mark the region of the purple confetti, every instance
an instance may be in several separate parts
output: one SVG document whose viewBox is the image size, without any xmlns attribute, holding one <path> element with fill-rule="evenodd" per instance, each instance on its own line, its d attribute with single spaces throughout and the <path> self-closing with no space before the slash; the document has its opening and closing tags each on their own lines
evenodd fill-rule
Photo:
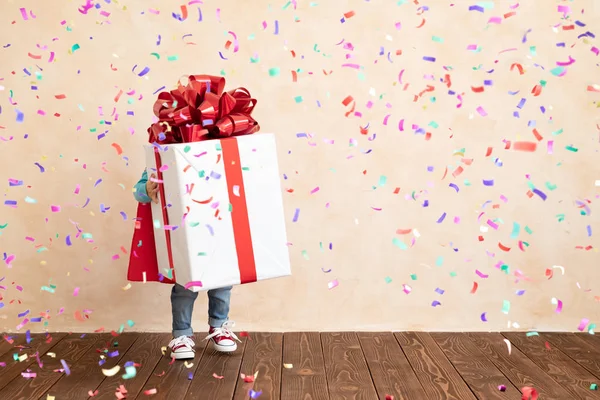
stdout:
<svg viewBox="0 0 600 400">
<path fill-rule="evenodd" d="M 482 6 L 476 5 L 472 5 L 474 6 L 469 6 L 469 11 L 477 11 L 483 13 L 484 13 L 484 8 Z"/>
<path fill-rule="evenodd" d="M 592 230 L 590 225 L 587 225 L 587 232 L 589 237 L 593 236 L 592 235 Z"/>
<path fill-rule="evenodd" d="M 516 293 L 516 295 L 521 296 L 525 293 L 525 290 L 518 290 Z"/>
<path fill-rule="evenodd" d="M 252 399 L 256 399 L 260 396 L 262 395 L 262 391 L 255 391 L 252 389 L 250 389 L 248 393 L 250 398 Z"/>
<path fill-rule="evenodd" d="M 108 357 L 114 358 L 115 357 L 119 355 L 119 351 L 117 350 L 116 350 L 113 352 L 108 353 Z"/>
<path fill-rule="evenodd" d="M 71 246 L 72 244 L 70 235 L 67 235 L 65 239 L 66 244 L 67 246 Z"/>
<path fill-rule="evenodd" d="M 127 220 L 127 216 L 125 212 L 121 211 L 120 214 L 124 220 Z"/>
<path fill-rule="evenodd" d="M 85 204 L 81 207 L 84 208 L 89 204 L 90 200 L 90 198 L 87 198 Z"/>
<path fill-rule="evenodd" d="M 522 98 L 517 106 L 517 108 L 522 109 L 526 102 L 526 99 L 524 98 Z"/>
<path fill-rule="evenodd" d="M 64 372 L 67 374 L 65 375 L 70 375 L 71 372 L 70 369 L 65 360 L 61 359 L 60 361 L 64 369 Z"/>
<path fill-rule="evenodd" d="M 492 180 L 485 180 L 484 178 L 483 183 L 486 186 L 494 186 L 494 182 L 493 178 Z"/>
<path fill-rule="evenodd" d="M 435 300 L 434 300 L 431 305 L 434 307 L 441 305 L 441 303 L 439 301 Z"/>
<path fill-rule="evenodd" d="M 293 218 L 293 222 L 297 222 L 299 217 L 300 210 L 298 207 L 295 211 L 294 217 Z"/>
<path fill-rule="evenodd" d="M 193 378 L 193 374 L 194 373 L 190 372 L 188 374 L 188 380 L 192 380 Z"/>
<path fill-rule="evenodd" d="M 5 200 L 4 204 L 7 205 L 11 206 L 15 206 L 17 205 L 17 201 L 13 200 Z"/>
<path fill-rule="evenodd" d="M 211 171 L 210 175 L 209 176 L 214 179 L 218 179 L 217 180 L 221 178 L 221 174 L 217 173 L 218 172 Z"/>
<path fill-rule="evenodd" d="M 200 10 L 200 6 L 199 8 L 198 6 L 199 16 L 198 22 L 202 22 L 203 18 L 201 8 Z"/>
<path fill-rule="evenodd" d="M 36 162 L 37 163 L 34 163 L 40 170 L 41 173 L 44 173 L 45 172 L 45 168 L 43 166 Z"/>
<path fill-rule="evenodd" d="M 163 90 L 167 87 L 165 86 L 163 86 L 161 87 L 154 92 L 153 91 L 153 95 L 154 95 Z"/>
<path fill-rule="evenodd" d="M 18 314 L 18 318 L 21 318 L 27 315 L 27 313 L 28 315 L 30 311 L 29 309 L 27 310 L 22 313 Z"/>
<path fill-rule="evenodd" d="M 439 218 L 437 221 L 437 223 L 439 223 L 443 222 L 443 221 L 445 218 L 447 214 L 446 213 L 445 211 Z"/>
<path fill-rule="evenodd" d="M 481 319 L 481 321 L 486 322 L 487 322 L 486 312 L 482 313 L 480 317 Z"/>
<path fill-rule="evenodd" d="M 427 200 L 425 200 L 423 204 L 423 207 L 428 207 L 429 205 L 429 201 Z"/>
<path fill-rule="evenodd" d="M 459 192 L 459 187 L 455 184 L 454 183 L 450 183 L 449 186 L 453 188 L 454 188 L 457 193 Z"/>
<path fill-rule="evenodd" d="M 212 237 L 213 235 L 214 237 L 214 230 L 212 226 L 208 224 L 205 225 L 209 231 Z"/>
<path fill-rule="evenodd" d="M 98 186 L 98 183 L 99 185 L 102 181 L 101 177 L 100 179 L 99 179 L 95 182 L 94 187 Z"/>
<path fill-rule="evenodd" d="M 423 60 L 431 62 L 435 62 L 437 58 L 428 56 L 423 56 Z"/>
<path fill-rule="evenodd" d="M 146 75 L 150 70 L 150 68 L 146 66 L 145 68 L 137 75 L 141 77 Z"/>
<path fill-rule="evenodd" d="M 16 122 L 21 123 L 24 121 L 24 115 L 20 110 L 16 109 L 15 110 L 17 114 L 16 121 Z"/>
<path fill-rule="evenodd" d="M 437 288 L 436 287 L 435 292 L 441 295 L 442 295 L 446 292 L 443 289 Z"/>
<path fill-rule="evenodd" d="M 534 189 L 533 192 L 534 193 L 536 194 L 545 201 L 547 197 L 546 194 L 541 191 L 537 189 Z"/>
</svg>

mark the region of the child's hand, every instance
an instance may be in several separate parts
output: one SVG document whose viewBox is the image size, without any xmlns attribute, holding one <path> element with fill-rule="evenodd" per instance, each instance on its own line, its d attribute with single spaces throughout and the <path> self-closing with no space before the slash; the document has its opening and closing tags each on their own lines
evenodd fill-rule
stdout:
<svg viewBox="0 0 600 400">
<path fill-rule="evenodd" d="M 146 182 L 146 189 L 147 193 L 150 198 L 154 203 L 158 203 L 158 189 L 159 191 L 158 183 L 154 182 L 150 179 Z M 150 178 L 156 178 L 156 174 L 151 174 Z"/>
</svg>

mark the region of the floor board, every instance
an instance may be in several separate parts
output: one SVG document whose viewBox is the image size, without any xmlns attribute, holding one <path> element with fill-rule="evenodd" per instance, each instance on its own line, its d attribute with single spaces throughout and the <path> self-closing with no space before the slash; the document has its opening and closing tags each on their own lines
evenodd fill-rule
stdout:
<svg viewBox="0 0 600 400">
<path fill-rule="evenodd" d="M 396 332 L 395 336 L 407 357 L 421 384 L 428 399 L 469 400 L 477 399 L 468 386 L 444 354 L 430 335 L 426 333 L 406 332 Z"/>
<path fill-rule="evenodd" d="M 558 348 L 554 347 L 547 348 L 543 339 L 537 335 L 529 336 L 522 332 L 510 332 L 503 335 L 511 341 L 513 347 L 516 347 L 528 357 L 542 370 L 551 377 L 575 398 L 582 399 L 600 399 L 600 391 L 593 391 L 589 389 L 591 384 L 597 383 L 597 378 L 569 357 Z"/>
<path fill-rule="evenodd" d="M 165 350 L 171 337 L 170 333 L 128 333 L 118 335 L 114 333 L 70 333 L 32 334 L 29 341 L 24 333 L 4 335 L 0 339 L 0 400 L 47 400 L 49 396 L 59 400 L 114 400 L 118 391 L 126 390 L 126 400 L 194 399 L 227 400 L 340 400 L 344 399 L 369 400 L 447 400 L 499 400 L 520 399 L 523 387 L 534 387 L 539 394 L 539 400 L 600 399 L 600 390 L 591 390 L 591 384 L 600 384 L 600 337 L 584 333 L 515 333 L 333 332 L 252 333 L 243 338 L 236 352 L 229 354 L 217 353 L 207 341 L 197 342 L 195 360 L 172 360 Z M 127 365 L 135 367 L 135 376 L 123 376 Z M 116 366 L 121 369 L 110 377 L 103 373 Z M 257 378 L 252 382 L 245 382 L 241 374 Z M 65 361 L 69 369 L 67 374 L 60 360 Z M 33 378 L 24 376 L 22 372 L 36 374 Z"/>
<path fill-rule="evenodd" d="M 328 400 L 329 396 L 322 351 L 320 335 L 318 332 L 293 332 L 284 334 L 283 343 L 283 362 L 290 368 L 282 368 L 281 400 Z"/>
<path fill-rule="evenodd" d="M 219 400 L 232 399 L 235 390 L 238 383 L 241 363 L 245 347 L 247 343 L 247 337 L 242 343 L 238 343 L 238 347 L 235 352 L 228 354 L 223 354 L 219 353 L 212 348 L 210 343 L 206 349 L 194 376 L 194 378 L 187 392 L 185 399 L 193 400 L 202 398 Z"/>
<path fill-rule="evenodd" d="M 341 333 L 321 333 L 321 339 L 324 358 L 324 362 L 330 397 L 332 400 L 343 399 L 369 400 L 378 398 L 369 370 L 356 333 L 352 332 L 343 332 Z"/>
<path fill-rule="evenodd" d="M 504 375 L 475 345 L 470 339 L 463 334 L 459 333 L 430 333 L 433 338 L 476 396 L 481 399 L 516 399 L 521 395 L 519 389 L 514 386 Z M 502 384 L 506 388 L 503 392 L 499 388 Z"/>
<path fill-rule="evenodd" d="M 357 334 L 376 389 L 380 399 L 385 399 L 386 395 L 390 395 L 399 400 L 422 400 L 425 392 L 403 351 L 394 336 L 391 332 L 369 333 L 371 332 L 362 332 Z"/>
<path fill-rule="evenodd" d="M 111 334 L 107 333 L 98 335 L 95 341 L 87 352 L 75 363 L 69 366 L 70 374 L 63 373 L 54 385 L 44 392 L 40 398 L 45 400 L 48 394 L 62 400 L 86 399 L 89 391 L 94 391 L 102 382 L 106 378 L 101 369 L 110 369 L 119 364 L 122 357 L 139 337 L 140 333 L 124 333 L 115 337 Z M 100 368 L 99 364 L 101 355 L 104 355 L 106 361 Z"/>
<path fill-rule="evenodd" d="M 595 376 L 600 379 L 600 343 L 596 346 L 591 345 L 581 338 L 581 336 L 569 333 L 543 333 L 541 337 L 549 342 L 550 346 L 556 346 L 571 358 L 585 368 Z"/>
<path fill-rule="evenodd" d="M 241 366 L 240 372 L 249 375 L 257 374 L 255 381 L 252 383 L 247 383 L 238 378 L 237 385 L 233 399 L 237 400 L 242 400 L 248 398 L 248 392 L 252 390 L 263 393 L 259 396 L 261 400 L 272 400 L 280 398 L 282 360 L 283 333 L 249 333 L 249 337 L 246 340 L 246 345 Z"/>
<path fill-rule="evenodd" d="M 531 360 L 518 349 L 511 345 L 511 355 L 508 354 L 508 348 L 503 336 L 499 333 L 467 333 L 468 337 L 473 341 L 479 350 L 487 356 L 496 366 L 517 388 L 530 387 L 535 388 L 543 399 L 563 400 L 572 398 L 572 396 Z"/>
<path fill-rule="evenodd" d="M 20 335 L 15 338 L 13 349 L 0 356 L 0 361 L 7 364 L 0 371 L 0 390 L 7 386 L 15 378 L 20 377 L 22 373 L 34 363 L 36 363 L 35 353 L 42 357 L 66 336 L 66 333 L 53 333 L 51 334 L 35 334 L 31 335 L 31 341 L 28 343 L 25 335 Z M 22 361 L 15 360 L 15 356 L 21 357 L 27 354 L 27 358 Z"/>
</svg>

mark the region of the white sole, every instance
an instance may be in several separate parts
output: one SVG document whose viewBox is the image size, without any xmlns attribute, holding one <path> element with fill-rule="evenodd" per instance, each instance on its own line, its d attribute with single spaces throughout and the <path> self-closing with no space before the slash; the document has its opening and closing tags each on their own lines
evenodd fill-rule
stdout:
<svg viewBox="0 0 600 400">
<path fill-rule="evenodd" d="M 173 352 L 171 353 L 171 357 L 177 359 L 177 360 L 184 359 L 193 359 L 195 356 L 195 352 L 191 351 L 186 351 L 188 352 Z"/>
<path fill-rule="evenodd" d="M 233 352 L 237 350 L 237 344 L 234 343 L 234 345 L 228 346 L 222 346 L 217 344 L 216 342 L 212 341 L 213 347 L 216 351 L 221 352 L 228 353 Z"/>
</svg>

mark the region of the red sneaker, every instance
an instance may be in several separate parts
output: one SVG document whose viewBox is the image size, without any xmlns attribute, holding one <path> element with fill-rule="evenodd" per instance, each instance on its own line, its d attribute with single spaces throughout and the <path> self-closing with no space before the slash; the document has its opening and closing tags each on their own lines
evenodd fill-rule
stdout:
<svg viewBox="0 0 600 400">
<path fill-rule="evenodd" d="M 237 348 L 236 340 L 241 342 L 235 334 L 231 330 L 235 324 L 233 321 L 227 321 L 219 328 L 210 327 L 209 333 L 205 340 L 209 340 L 212 342 L 214 350 L 221 352 L 234 352 Z"/>
<path fill-rule="evenodd" d="M 193 359 L 195 355 L 195 351 L 194 349 L 195 343 L 190 337 L 186 336 L 181 336 L 172 340 L 171 341 L 168 346 L 171 351 L 171 357 L 177 359 Z"/>
</svg>

